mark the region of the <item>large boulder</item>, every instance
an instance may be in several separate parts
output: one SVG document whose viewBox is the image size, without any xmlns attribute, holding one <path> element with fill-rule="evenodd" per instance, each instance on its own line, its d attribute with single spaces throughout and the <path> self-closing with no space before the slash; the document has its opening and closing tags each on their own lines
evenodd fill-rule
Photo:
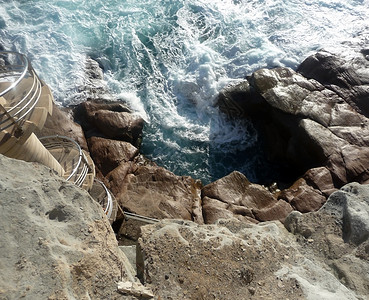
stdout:
<svg viewBox="0 0 369 300">
<path fill-rule="evenodd" d="M 2 231 L 0 241 L 0 299 L 132 299 L 132 297 L 120 295 L 117 291 L 117 282 L 121 280 L 128 280 L 134 282 L 133 270 L 124 254 L 119 250 L 115 236 L 101 207 L 83 190 L 55 175 L 50 169 L 35 163 L 26 163 L 22 161 L 13 160 L 0 155 L 0 219 Z"/>
<path fill-rule="evenodd" d="M 75 108 L 75 117 L 83 128 L 87 137 L 97 136 L 129 142 L 137 147 L 140 145 L 142 137 L 142 132 L 144 124 L 144 120 L 140 117 L 132 112 L 127 106 L 119 102 L 111 102 L 107 103 L 101 102 L 94 102 L 88 101 L 81 104 Z"/>
<path fill-rule="evenodd" d="M 187 220 L 193 220 L 203 224 L 201 205 L 201 182 L 190 177 L 186 176 L 178 176 L 163 168 L 155 165 L 148 165 L 132 164 L 130 167 L 130 172 L 123 178 L 114 184 L 113 191 L 114 189 L 117 200 L 121 207 L 130 212 L 145 216 L 159 219 L 168 218 L 175 218 Z M 117 178 L 111 173 L 108 178 Z"/>
<path fill-rule="evenodd" d="M 107 139 L 99 137 L 92 137 L 88 139 L 88 143 L 91 156 L 94 160 L 95 164 L 100 171 L 105 176 L 110 172 L 116 168 L 121 164 L 126 163 L 133 160 L 138 154 L 138 149 L 131 144 L 127 142 Z"/>
<path fill-rule="evenodd" d="M 304 60 L 297 70 L 307 78 L 312 78 L 323 84 L 324 86 L 333 91 L 350 103 L 353 107 L 369 118 L 369 103 L 368 99 L 369 95 L 369 61 L 365 55 L 366 51 L 362 51 L 348 58 L 344 58 L 325 51 L 320 51 Z"/>
<path fill-rule="evenodd" d="M 291 206 L 288 202 L 282 200 L 278 201 L 274 195 L 263 186 L 249 182 L 243 174 L 237 171 L 235 171 L 230 174 L 218 180 L 207 185 L 202 189 L 203 209 L 203 213 L 206 223 L 213 223 L 219 219 L 226 217 L 233 217 L 240 220 L 250 221 L 250 218 L 258 221 L 279 220 L 283 221 L 286 216 L 293 210 Z"/>
</svg>

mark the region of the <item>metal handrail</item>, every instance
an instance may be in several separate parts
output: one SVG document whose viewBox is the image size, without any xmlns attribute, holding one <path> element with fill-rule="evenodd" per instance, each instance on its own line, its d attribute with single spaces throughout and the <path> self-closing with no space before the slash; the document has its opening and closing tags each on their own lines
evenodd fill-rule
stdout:
<svg viewBox="0 0 369 300">
<path fill-rule="evenodd" d="M 15 56 L 19 56 L 22 61 L 25 64 L 19 65 L 12 65 L 14 69 L 14 67 L 19 67 L 23 69 L 21 73 L 19 74 L 19 78 L 11 85 L 3 91 L 1 92 L 0 93 L 0 97 L 1 97 L 18 85 L 21 80 L 23 80 L 28 71 L 33 70 L 33 69 L 27 57 L 24 55 L 17 52 L 11 51 L 1 51 L 0 54 L 0 56 L 6 54 L 14 54 Z M 11 65 L 8 67 L 11 68 Z M 4 66 L 7 67 L 9 66 Z"/>
<path fill-rule="evenodd" d="M 133 219 L 139 221 L 151 224 L 154 224 L 160 221 L 157 219 L 144 216 L 129 212 L 125 211 L 124 210 L 124 214 L 125 218 L 129 219 Z"/>
<path fill-rule="evenodd" d="M 78 161 L 76 165 L 69 175 L 66 179 L 68 181 L 76 175 L 79 176 L 74 180 L 74 184 L 78 186 L 82 185 L 89 171 L 91 170 L 88 161 L 79 144 L 71 138 L 65 136 L 55 135 L 53 136 L 48 136 L 38 138 L 42 142 L 46 149 L 51 149 L 59 146 L 64 148 L 69 147 L 75 148 L 78 152 Z M 83 162 L 82 169 L 80 174 L 76 174 L 80 167 Z"/>
<path fill-rule="evenodd" d="M 20 53 L 9 51 L 0 51 L 0 57 L 5 57 L 4 62 L 9 64 L 1 67 L 0 70 L 0 76 L 1 82 L 12 83 L 2 91 L 0 91 L 0 97 L 7 99 L 7 94 L 16 89 L 22 81 L 31 78 L 32 82 L 31 87 L 25 86 L 24 90 L 19 93 L 25 92 L 26 94 L 9 109 L 2 106 L 1 108 L 4 112 L 0 114 L 0 119 L 5 116 L 4 120 L 0 121 L 0 125 L 7 124 L 0 128 L 0 131 L 5 130 L 14 125 L 20 127 L 36 106 L 41 96 L 42 85 L 40 80 L 31 65 L 27 57 Z M 22 64 L 12 64 L 6 59 L 13 55 L 17 61 L 18 59 Z"/>
<path fill-rule="evenodd" d="M 105 210 L 104 208 L 104 213 L 105 213 L 108 219 L 110 219 L 111 216 L 113 211 L 113 200 L 111 195 L 109 191 L 103 182 L 95 178 L 95 181 L 101 185 L 105 191 L 107 198 L 107 204 Z"/>
</svg>

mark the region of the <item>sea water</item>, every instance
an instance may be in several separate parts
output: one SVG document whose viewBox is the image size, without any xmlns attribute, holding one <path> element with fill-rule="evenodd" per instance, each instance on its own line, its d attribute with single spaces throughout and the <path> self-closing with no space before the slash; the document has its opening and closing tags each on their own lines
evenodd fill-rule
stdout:
<svg viewBox="0 0 369 300">
<path fill-rule="evenodd" d="M 74 104 L 79 99 L 77 87 L 83 82 L 85 57 L 90 56 L 97 60 L 103 68 L 105 77 L 110 90 L 120 101 L 126 102 L 146 120 L 142 150 L 146 156 L 179 175 L 189 175 L 207 183 L 223 176 L 234 170 L 242 171 L 251 181 L 264 182 L 272 179 L 274 171 L 264 158 L 260 149 L 260 139 L 252 124 L 244 120 L 229 120 L 220 113 L 215 104 L 218 93 L 224 87 L 238 82 L 257 68 L 283 66 L 295 68 L 304 58 L 322 48 L 338 52 L 346 48 L 366 46 L 368 30 L 369 1 L 357 0 L 148 0 L 0 0 L 0 44 L 7 50 L 13 50 L 26 54 L 39 75 L 51 87 L 57 102 L 62 105 Z"/>
</svg>

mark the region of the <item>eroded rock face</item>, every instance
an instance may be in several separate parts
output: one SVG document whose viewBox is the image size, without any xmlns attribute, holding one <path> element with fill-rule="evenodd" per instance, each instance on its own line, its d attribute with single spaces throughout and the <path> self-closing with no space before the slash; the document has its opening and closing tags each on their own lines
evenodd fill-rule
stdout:
<svg viewBox="0 0 369 300">
<path fill-rule="evenodd" d="M 347 288 L 356 292 L 357 299 L 366 299 L 369 293 L 368 276 L 367 270 L 369 266 L 369 229 L 368 225 L 369 201 L 369 186 L 356 183 L 352 183 L 345 186 L 330 196 L 324 206 L 317 212 L 302 214 L 298 212 L 291 213 L 285 220 L 285 225 L 288 230 L 297 236 L 298 243 L 303 247 L 308 248 L 318 261 L 322 262 L 330 267 L 332 275 L 339 279 Z M 306 247 L 308 242 L 309 247 Z"/>
<path fill-rule="evenodd" d="M 304 60 L 297 72 L 287 68 L 261 69 L 255 72 L 245 82 L 221 92 L 218 103 L 221 109 L 231 115 L 242 115 L 252 119 L 259 125 L 269 159 L 286 163 L 294 168 L 297 176 L 303 176 L 283 193 L 280 199 L 286 200 L 296 209 L 305 212 L 319 209 L 331 192 L 347 183 L 355 181 L 362 183 L 369 182 L 369 122 L 368 118 L 369 88 L 369 63 L 360 52 L 351 59 L 343 59 L 326 52 L 320 52 Z M 308 181 L 303 173 L 315 170 L 324 167 L 324 175 L 310 173 Z"/>
<path fill-rule="evenodd" d="M 117 102 L 104 103 L 94 102 L 83 102 L 75 110 L 76 119 L 80 122 L 85 132 L 87 137 L 94 136 L 100 136 L 105 138 L 126 141 L 138 147 L 141 142 L 143 126 L 144 126 L 144 120 L 136 114 L 132 113 L 128 107 L 121 103 Z"/>
<path fill-rule="evenodd" d="M 369 236 L 369 185 L 360 185 L 356 183 L 352 183 L 345 186 L 339 191 L 332 195 L 324 206 L 319 210 L 323 213 L 334 215 L 342 223 L 343 233 L 343 239 L 348 242 L 359 245 L 368 240 Z"/>
<path fill-rule="evenodd" d="M 140 275 L 159 297 L 177 299 L 288 299 L 320 299 L 323 295 L 324 299 L 366 299 L 369 292 L 368 280 L 369 254 L 368 238 L 369 186 L 353 183 L 332 194 L 326 203 L 319 211 L 303 214 L 295 210 L 286 218 L 285 227 L 279 222 L 267 222 L 256 224 L 250 224 L 231 218 L 220 220 L 214 225 L 200 225 L 186 221 L 174 221 L 166 220 L 154 225 L 149 225 L 142 228 L 142 237 L 139 241 L 142 257 L 141 265 L 145 269 Z"/>
<path fill-rule="evenodd" d="M 278 220 L 282 220 L 293 210 L 290 204 L 283 200 L 278 201 L 275 196 L 264 187 L 260 185 L 250 183 L 244 175 L 239 172 L 235 171 L 230 174 L 214 182 L 207 185 L 202 189 L 203 207 L 204 218 L 206 223 L 213 223 L 219 219 L 227 217 L 233 217 L 240 220 L 249 221 L 252 219 L 259 221 Z"/>
<path fill-rule="evenodd" d="M 160 219 L 167 218 L 177 218 L 187 220 L 195 220 L 200 223 L 203 223 L 202 217 L 200 192 L 202 184 L 198 181 L 186 176 L 178 176 L 167 170 L 161 167 L 155 166 L 150 166 L 134 165 L 121 183 L 119 191 L 116 193 L 116 197 L 122 207 L 131 212 L 146 216 Z M 118 186 L 114 189 L 118 190 Z"/>
<path fill-rule="evenodd" d="M 13 160 L 0 155 L 0 208 L 0 219 L 2 231 L 0 241 L 0 298 L 7 299 L 133 299 L 117 293 L 117 282 L 122 278 L 128 280 L 134 280 L 127 258 L 118 249 L 117 241 L 108 221 L 105 216 L 101 207 L 83 190 L 63 180 L 48 169 L 38 164 Z"/>
<path fill-rule="evenodd" d="M 126 163 L 133 160 L 138 154 L 138 149 L 131 144 L 127 142 L 96 137 L 92 137 L 88 139 L 88 143 L 90 152 L 95 164 L 104 176 L 122 164 Z"/>
<path fill-rule="evenodd" d="M 261 297 L 279 299 L 304 299 L 303 291 L 295 279 L 286 279 L 282 281 L 274 273 L 281 269 L 284 263 L 292 262 L 296 257 L 296 251 L 292 251 L 294 244 L 288 238 L 288 233 L 280 224 L 274 223 L 259 225 L 253 225 L 234 220 L 221 221 L 216 225 L 206 225 L 200 226 L 194 223 L 181 221 L 176 222 L 164 221 L 156 225 L 142 227 L 142 237 L 139 241 L 143 256 L 144 272 L 143 276 L 145 283 L 149 285 L 157 295 L 164 299 L 261 299 Z M 285 258 L 288 252 L 289 258 Z"/>
</svg>

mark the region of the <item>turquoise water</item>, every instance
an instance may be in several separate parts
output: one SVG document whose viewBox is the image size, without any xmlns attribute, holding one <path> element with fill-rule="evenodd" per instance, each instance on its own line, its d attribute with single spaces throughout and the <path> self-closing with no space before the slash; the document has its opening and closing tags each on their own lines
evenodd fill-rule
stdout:
<svg viewBox="0 0 369 300">
<path fill-rule="evenodd" d="M 128 102 L 146 121 L 142 152 L 150 158 L 180 175 L 189 175 L 201 179 L 206 183 L 221 177 L 234 170 L 242 171 L 252 181 L 267 181 L 272 174 L 258 148 L 259 139 L 253 126 L 245 121 L 227 121 L 214 105 L 218 91 L 227 85 L 235 83 L 259 67 L 288 66 L 294 68 L 307 56 L 322 48 L 340 52 L 349 47 L 367 44 L 369 1 L 331 0 L 307 0 L 303 1 L 283 0 L 183 0 L 179 1 L 151 0 L 92 0 L 24 1 L 0 0 L 0 43 L 7 50 L 16 50 L 27 55 L 38 73 L 51 87 L 57 101 L 62 105 L 74 104 L 80 97 L 76 88 L 83 80 L 83 68 L 86 55 L 92 56 L 104 67 L 105 77 L 109 87 L 119 100 Z"/>
</svg>

